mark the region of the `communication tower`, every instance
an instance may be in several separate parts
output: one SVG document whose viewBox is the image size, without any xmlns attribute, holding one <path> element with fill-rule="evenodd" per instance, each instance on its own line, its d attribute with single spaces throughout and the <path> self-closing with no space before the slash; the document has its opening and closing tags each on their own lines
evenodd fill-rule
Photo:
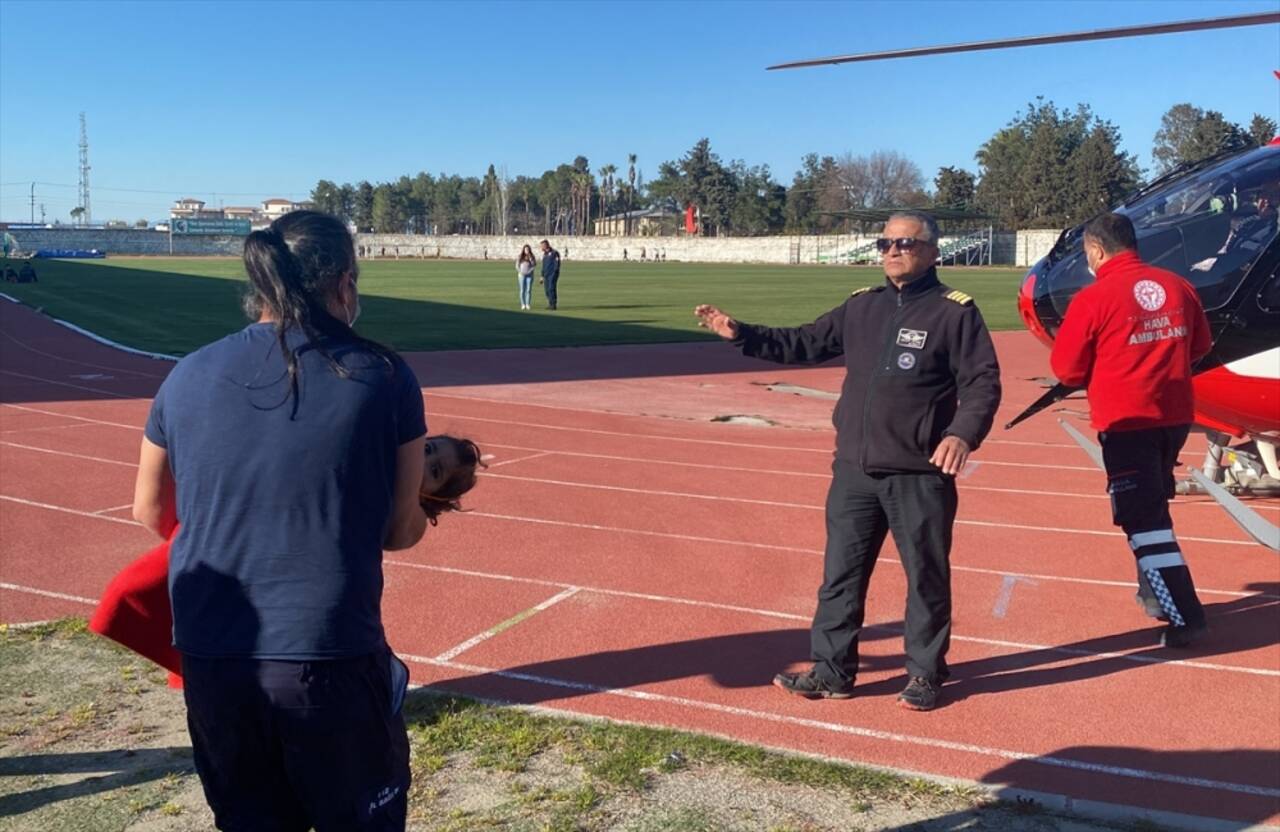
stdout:
<svg viewBox="0 0 1280 832">
<path fill-rule="evenodd" d="M 79 116 L 80 120 L 80 132 L 79 155 L 80 168 L 79 179 L 79 206 L 82 210 L 80 221 L 82 225 L 89 225 L 91 221 L 89 175 L 90 168 L 88 153 L 89 148 L 87 136 L 85 113 L 81 112 Z"/>
</svg>

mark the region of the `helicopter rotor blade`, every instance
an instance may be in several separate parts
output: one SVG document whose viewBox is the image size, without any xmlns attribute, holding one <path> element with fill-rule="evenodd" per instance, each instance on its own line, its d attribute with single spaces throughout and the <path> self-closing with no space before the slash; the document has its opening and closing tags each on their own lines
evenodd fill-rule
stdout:
<svg viewBox="0 0 1280 832">
<path fill-rule="evenodd" d="M 1131 37 L 1280 23 L 1280 13 L 1258 13 L 1254 14 L 1111 28 L 1060 34 L 1032 36 L 854 54 L 791 62 L 768 66 L 767 70 L 787 69 L 953 53 L 979 51 L 1073 42 Z"/>
</svg>

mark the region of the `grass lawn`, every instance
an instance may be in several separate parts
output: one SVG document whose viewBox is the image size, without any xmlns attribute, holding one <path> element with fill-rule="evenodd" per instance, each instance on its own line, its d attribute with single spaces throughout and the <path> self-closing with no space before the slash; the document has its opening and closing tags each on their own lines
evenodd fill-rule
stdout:
<svg viewBox="0 0 1280 832">
<path fill-rule="evenodd" d="M 564 262 L 560 284 L 560 309 L 548 312 L 539 286 L 534 286 L 534 311 L 519 311 L 514 267 L 505 261 L 398 260 L 364 262 L 361 266 L 361 333 L 405 351 L 695 341 L 714 337 L 696 328 L 691 309 L 700 302 L 715 303 L 742 320 L 779 325 L 802 324 L 842 302 L 851 290 L 883 280 L 877 267 L 850 267 Z M 52 315 L 126 345 L 152 351 L 182 355 L 245 324 L 238 301 L 245 279 L 239 258 L 114 258 L 102 261 L 37 261 L 39 284 L 3 284 L 0 290 Z M 1017 328 L 1016 294 L 1024 270 L 1007 268 L 983 269 L 942 269 L 943 281 L 974 296 L 992 330 Z"/>
</svg>

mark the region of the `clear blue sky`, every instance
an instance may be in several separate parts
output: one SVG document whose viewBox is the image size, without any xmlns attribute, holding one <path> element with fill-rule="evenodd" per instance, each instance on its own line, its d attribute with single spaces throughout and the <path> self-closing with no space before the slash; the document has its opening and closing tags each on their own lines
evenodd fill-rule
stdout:
<svg viewBox="0 0 1280 832">
<path fill-rule="evenodd" d="M 749 3 L 685 2 L 570 3 L 34 2 L 0 1 L 0 219 L 27 219 L 29 181 L 62 184 L 36 185 L 37 200 L 64 222 L 76 201 L 78 112 L 88 113 L 93 219 L 162 218 L 175 197 L 194 196 L 225 205 L 251 204 L 270 196 L 305 197 L 318 179 L 379 181 L 422 171 L 481 175 L 490 162 L 533 176 L 581 153 L 595 169 L 637 152 L 646 178 L 705 135 L 722 158 L 769 164 L 777 179 L 788 184 L 803 154 L 896 150 L 916 161 L 930 180 L 942 164 L 976 170 L 975 150 L 1037 95 L 1068 107 L 1083 102 L 1119 127 L 1127 150 L 1149 167 L 1151 142 L 1164 110 L 1184 100 L 1245 124 L 1255 111 L 1280 119 L 1280 25 L 775 72 L 763 68 L 781 61 L 870 50 L 1278 10 L 1280 0 L 1136 1 Z"/>
</svg>

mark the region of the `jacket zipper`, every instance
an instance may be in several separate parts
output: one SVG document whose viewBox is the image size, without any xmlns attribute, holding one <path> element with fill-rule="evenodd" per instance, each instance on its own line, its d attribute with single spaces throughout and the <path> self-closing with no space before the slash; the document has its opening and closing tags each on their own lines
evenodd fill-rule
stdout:
<svg viewBox="0 0 1280 832">
<path fill-rule="evenodd" d="M 886 342 L 868 385 L 867 395 L 864 400 L 860 454 L 860 466 L 863 472 L 867 473 L 866 452 L 868 435 L 869 413 L 876 381 L 879 375 L 880 367 L 886 362 L 891 351 L 890 345 L 895 342 L 894 325 L 897 321 L 904 307 L 902 293 L 899 288 L 897 296 L 895 313 L 891 316 Z"/>
</svg>

